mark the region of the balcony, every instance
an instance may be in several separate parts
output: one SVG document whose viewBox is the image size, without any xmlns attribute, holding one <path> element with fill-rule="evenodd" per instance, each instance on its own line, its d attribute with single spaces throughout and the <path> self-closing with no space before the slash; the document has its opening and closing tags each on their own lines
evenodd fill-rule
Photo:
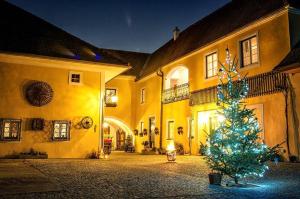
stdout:
<svg viewBox="0 0 300 199">
<path fill-rule="evenodd" d="M 246 78 L 246 80 L 249 86 L 249 93 L 247 97 L 248 98 L 266 95 L 275 93 L 282 92 L 287 89 L 288 84 L 287 83 L 287 76 L 286 74 L 271 72 L 267 72 L 269 73 L 265 73 L 250 77 Z M 216 103 L 217 101 L 217 86 L 212 86 L 214 87 L 210 87 L 192 92 L 190 98 L 190 106 L 199 105 L 209 103 Z"/>
<path fill-rule="evenodd" d="M 178 101 L 184 100 L 189 98 L 189 83 L 185 83 L 178 86 L 173 87 L 168 89 L 165 89 L 163 92 L 162 101 L 165 105 L 166 104 Z"/>
</svg>

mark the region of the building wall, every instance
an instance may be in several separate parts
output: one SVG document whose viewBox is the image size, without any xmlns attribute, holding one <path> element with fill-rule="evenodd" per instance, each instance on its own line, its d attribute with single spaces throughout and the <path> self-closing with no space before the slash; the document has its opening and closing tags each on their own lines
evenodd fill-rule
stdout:
<svg viewBox="0 0 300 199">
<path fill-rule="evenodd" d="M 85 158 L 90 152 L 98 150 L 99 137 L 100 83 L 100 74 L 91 72 L 83 72 L 83 85 L 79 86 L 69 85 L 68 80 L 69 70 L 54 68 L 39 67 L 28 65 L 15 65 L 0 63 L 0 89 L 1 93 L 0 102 L 0 118 L 11 118 L 22 119 L 22 125 L 21 140 L 17 142 L 0 142 L 0 156 L 27 151 L 31 148 L 38 151 L 47 152 L 50 158 Z M 47 105 L 40 107 L 31 106 L 24 97 L 24 85 L 33 80 L 47 82 L 52 88 L 54 92 L 53 100 Z M 71 120 L 70 141 L 52 141 L 52 131 L 51 120 Z M 43 131 L 31 131 L 28 127 L 30 118 L 41 118 L 45 119 L 45 127 Z M 87 130 L 81 129 L 77 129 L 76 126 L 84 116 L 89 116 L 93 118 L 95 126 Z"/>
<path fill-rule="evenodd" d="M 143 137 L 137 136 L 136 143 L 136 151 L 141 152 L 143 148 L 142 143 L 144 141 L 150 140 L 149 139 L 149 118 L 151 117 L 155 117 L 155 119 L 156 127 L 160 129 L 160 111 L 161 103 L 160 105 L 161 81 L 161 77 L 159 77 L 155 75 L 145 80 L 140 81 L 136 82 L 136 91 L 135 95 L 136 101 L 134 105 L 136 106 L 135 119 L 135 128 L 140 131 L 140 122 L 144 122 L 144 128 L 148 130 L 148 135 Z M 145 103 L 141 104 L 140 100 L 141 96 L 141 89 L 144 88 L 146 92 L 145 99 Z M 155 135 L 155 147 L 159 148 L 159 141 L 160 135 Z M 165 133 L 163 132 L 159 132 L 163 134 Z"/>
</svg>

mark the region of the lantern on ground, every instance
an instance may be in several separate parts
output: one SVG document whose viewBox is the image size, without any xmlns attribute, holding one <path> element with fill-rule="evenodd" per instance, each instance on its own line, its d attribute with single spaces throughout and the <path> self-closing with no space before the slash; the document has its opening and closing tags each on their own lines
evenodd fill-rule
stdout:
<svg viewBox="0 0 300 199">
<path fill-rule="evenodd" d="M 170 139 L 171 140 L 167 140 L 167 147 L 166 151 L 167 159 L 169 162 L 174 162 L 176 159 L 176 150 L 174 144 L 174 140 Z"/>
</svg>

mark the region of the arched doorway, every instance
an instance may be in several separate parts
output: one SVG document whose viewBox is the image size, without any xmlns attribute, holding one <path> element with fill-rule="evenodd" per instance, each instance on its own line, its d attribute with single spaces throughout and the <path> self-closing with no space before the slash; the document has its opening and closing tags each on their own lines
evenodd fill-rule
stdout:
<svg viewBox="0 0 300 199">
<path fill-rule="evenodd" d="M 109 142 L 111 143 L 112 150 L 119 150 L 123 151 L 125 146 L 125 144 L 132 143 L 133 146 L 134 144 L 134 138 L 132 130 L 129 127 L 126 123 L 116 118 L 112 117 L 104 117 L 104 126 L 103 124 L 104 129 L 103 134 L 104 132 L 104 143 Z"/>
</svg>

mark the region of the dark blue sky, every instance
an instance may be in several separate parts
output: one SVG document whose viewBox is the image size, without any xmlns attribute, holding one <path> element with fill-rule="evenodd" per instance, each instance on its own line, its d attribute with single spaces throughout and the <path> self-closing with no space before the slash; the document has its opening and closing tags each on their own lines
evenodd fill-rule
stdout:
<svg viewBox="0 0 300 199">
<path fill-rule="evenodd" d="M 176 25 L 182 30 L 211 12 L 229 2 L 229 0 L 8 0 L 12 3 L 48 21 L 74 35 L 98 47 L 145 52 L 152 52 L 169 40 L 172 36 L 172 31 Z"/>
</svg>

